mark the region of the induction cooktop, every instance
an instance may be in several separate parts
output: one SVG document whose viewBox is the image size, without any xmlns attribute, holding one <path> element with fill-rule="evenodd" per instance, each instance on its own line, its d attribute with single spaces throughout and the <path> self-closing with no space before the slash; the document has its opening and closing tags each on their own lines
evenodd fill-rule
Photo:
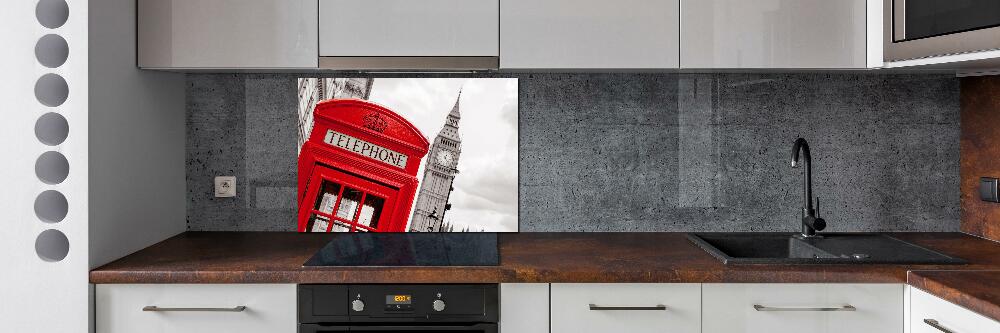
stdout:
<svg viewBox="0 0 1000 333">
<path fill-rule="evenodd" d="M 345 233 L 335 235 L 332 240 L 302 265 L 308 267 L 315 266 L 495 266 L 499 265 L 498 238 L 497 233 Z"/>
</svg>

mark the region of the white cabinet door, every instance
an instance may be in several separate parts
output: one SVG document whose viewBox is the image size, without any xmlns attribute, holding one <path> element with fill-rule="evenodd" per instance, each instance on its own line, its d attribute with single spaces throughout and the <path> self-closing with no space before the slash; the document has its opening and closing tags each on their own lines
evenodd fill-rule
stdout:
<svg viewBox="0 0 1000 333">
<path fill-rule="evenodd" d="M 568 284 L 551 284 L 551 332 L 597 333 L 618 332 L 640 333 L 649 332 L 695 333 L 700 332 L 701 300 L 701 286 L 696 284 Z"/>
<path fill-rule="evenodd" d="M 138 0 L 138 51 L 139 67 L 146 68 L 317 68 L 317 0 Z"/>
<path fill-rule="evenodd" d="M 497 57 L 499 53 L 499 0 L 319 0 L 320 14 L 319 49 L 321 56 L 330 57 L 460 57 L 483 56 Z"/>
<path fill-rule="evenodd" d="M 501 333 L 549 333 L 549 284 L 543 283 L 505 283 L 500 285 L 500 321 L 499 328 Z"/>
<path fill-rule="evenodd" d="M 623 69 L 678 68 L 679 14 L 678 0 L 624 0 L 612 1 L 590 0 L 503 0 L 501 4 L 501 68 L 516 69 L 544 68 L 583 69 L 596 68 Z"/>
<path fill-rule="evenodd" d="M 900 284 L 703 284 L 703 333 L 761 333 L 804 332 L 819 333 L 870 332 L 903 333 L 904 285 Z M 835 311 L 851 305 L 854 311 Z"/>
<path fill-rule="evenodd" d="M 867 32 L 866 0 L 681 0 L 681 68 L 867 68 L 866 50 Z"/>
<path fill-rule="evenodd" d="M 96 286 L 96 328 L 98 333 L 132 333 L 136 332 L 159 333 L 177 332 L 194 333 L 236 332 L 243 333 L 293 333 L 297 331 L 296 306 L 296 286 L 292 284 L 231 284 L 227 285 L 209 284 L 187 284 L 181 285 L 169 284 L 102 284 Z M 245 305 L 245 310 L 239 312 L 211 311 L 206 309 L 230 309 Z M 197 311 L 169 311 L 173 308 L 203 308 Z M 143 311 L 146 306 L 155 306 L 165 311 Z"/>
<path fill-rule="evenodd" d="M 908 287 L 910 294 L 910 312 L 909 319 L 910 333 L 940 333 L 946 330 L 957 333 L 993 333 L 1000 332 L 1000 322 L 995 321 L 918 289 L 912 287 Z"/>
</svg>

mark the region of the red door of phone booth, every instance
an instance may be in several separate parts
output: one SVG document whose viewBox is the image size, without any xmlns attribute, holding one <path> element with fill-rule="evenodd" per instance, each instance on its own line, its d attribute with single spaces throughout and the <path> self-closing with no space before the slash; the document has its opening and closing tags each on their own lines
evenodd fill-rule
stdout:
<svg viewBox="0 0 1000 333">
<path fill-rule="evenodd" d="M 306 231 L 313 232 L 360 232 L 379 231 L 380 223 L 386 220 L 393 207 L 398 190 L 344 173 L 338 170 L 320 166 L 316 168 L 314 176 L 310 180 L 310 184 L 319 184 L 308 188 L 306 198 L 315 198 L 313 203 L 306 202 L 310 209 L 301 211 L 307 214 L 307 222 Z"/>
<path fill-rule="evenodd" d="M 298 232 L 405 232 L 418 183 L 416 175 L 422 158 L 426 155 L 429 145 L 425 137 L 408 121 L 389 109 L 370 102 L 350 99 L 325 101 L 318 104 L 314 111 L 314 125 L 309 137 L 300 151 L 298 166 L 298 198 L 299 210 Z"/>
</svg>

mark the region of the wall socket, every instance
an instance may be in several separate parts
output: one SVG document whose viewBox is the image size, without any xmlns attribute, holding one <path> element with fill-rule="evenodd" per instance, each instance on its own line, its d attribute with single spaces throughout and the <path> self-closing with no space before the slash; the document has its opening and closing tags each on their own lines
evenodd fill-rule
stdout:
<svg viewBox="0 0 1000 333">
<path fill-rule="evenodd" d="M 980 195 L 981 200 L 984 201 L 997 203 L 1000 202 L 1000 191 L 998 191 L 998 179 L 991 177 L 981 177 L 979 189 Z"/>
<path fill-rule="evenodd" d="M 214 178 L 215 192 L 215 197 L 223 198 L 224 197 L 236 197 L 236 176 L 219 176 Z"/>
</svg>

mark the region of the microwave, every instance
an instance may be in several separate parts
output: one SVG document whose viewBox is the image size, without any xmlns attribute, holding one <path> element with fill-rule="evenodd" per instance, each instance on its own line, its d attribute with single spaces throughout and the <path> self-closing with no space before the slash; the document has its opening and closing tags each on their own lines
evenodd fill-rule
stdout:
<svg viewBox="0 0 1000 333">
<path fill-rule="evenodd" d="M 884 0 L 884 57 L 886 61 L 899 61 L 992 50 L 1000 49 L 1000 0 Z"/>
</svg>

